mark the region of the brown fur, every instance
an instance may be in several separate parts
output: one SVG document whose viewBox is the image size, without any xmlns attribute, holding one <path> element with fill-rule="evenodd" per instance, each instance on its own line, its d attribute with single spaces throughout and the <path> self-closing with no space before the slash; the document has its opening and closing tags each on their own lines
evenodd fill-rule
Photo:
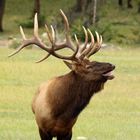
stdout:
<svg viewBox="0 0 140 140">
<path fill-rule="evenodd" d="M 32 107 L 39 129 L 41 129 L 44 133 L 48 134 L 48 133 L 52 136 L 63 136 L 68 134 L 72 132 L 72 128 L 75 123 L 80 112 L 86 107 L 90 100 L 93 95 L 103 89 L 104 85 L 104 84 L 107 80 L 107 77 L 102 76 L 102 73 L 111 70 L 115 68 L 114 66 L 108 63 L 101 63 L 97 62 L 93 61 L 95 62 L 87 62 L 84 64 L 72 64 L 71 68 L 73 68 L 73 70 L 69 73 L 63 76 L 57 77 L 45 83 L 40 86 L 36 95 L 33 101 Z"/>
</svg>

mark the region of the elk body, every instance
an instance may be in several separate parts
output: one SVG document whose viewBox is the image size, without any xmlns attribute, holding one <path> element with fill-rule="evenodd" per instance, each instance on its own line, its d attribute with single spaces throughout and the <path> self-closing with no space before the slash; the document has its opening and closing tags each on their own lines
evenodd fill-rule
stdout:
<svg viewBox="0 0 140 140">
<path fill-rule="evenodd" d="M 62 43 L 56 43 L 56 40 L 54 28 L 51 26 L 52 33 L 46 25 L 47 34 L 52 46 L 48 48 L 41 40 L 38 35 L 38 28 L 37 15 L 35 15 L 34 28 L 34 37 L 30 39 L 26 39 L 25 35 L 22 28 L 20 26 L 20 30 L 23 37 L 23 42 L 19 49 L 14 52 L 9 56 L 12 56 L 27 46 L 31 44 L 35 44 L 36 45 L 47 52 L 46 56 L 37 62 L 40 62 L 46 59 L 51 55 L 63 60 L 64 62 L 71 70 L 68 74 L 54 78 L 45 83 L 41 84 L 33 100 L 32 107 L 33 113 L 35 114 L 35 118 L 39 129 L 41 140 L 50 140 L 54 137 L 57 137 L 58 140 L 71 140 L 72 134 L 72 128 L 76 121 L 80 113 L 86 106 L 89 102 L 92 96 L 96 93 L 103 89 L 105 82 L 114 78 L 111 72 L 114 70 L 115 66 L 109 63 L 100 62 L 94 61 L 90 61 L 89 57 L 97 52 L 101 47 L 102 42 L 102 38 L 96 31 L 96 37 L 97 41 L 95 43 L 93 35 L 89 29 L 83 28 L 85 35 L 85 40 L 84 45 L 81 46 L 75 34 L 76 45 L 73 44 L 69 34 L 69 24 L 67 19 L 65 15 L 61 9 L 60 12 L 64 20 L 65 26 L 65 31 L 66 41 Z M 67 48 L 69 49 L 74 53 L 70 56 L 60 55 L 57 51 L 62 49 Z M 91 41 L 90 45 L 88 45 L 88 39 L 90 35 Z"/>
</svg>

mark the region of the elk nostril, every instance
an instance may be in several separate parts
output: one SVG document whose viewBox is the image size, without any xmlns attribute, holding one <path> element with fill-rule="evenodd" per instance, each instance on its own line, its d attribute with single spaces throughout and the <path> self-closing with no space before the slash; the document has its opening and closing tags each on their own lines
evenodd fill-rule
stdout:
<svg viewBox="0 0 140 140">
<path fill-rule="evenodd" d="M 115 69 L 115 65 L 114 65 L 110 63 L 109 62 L 109 66 L 112 70 Z"/>
<path fill-rule="evenodd" d="M 111 64 L 111 66 L 114 70 L 115 69 L 115 65 Z"/>
</svg>

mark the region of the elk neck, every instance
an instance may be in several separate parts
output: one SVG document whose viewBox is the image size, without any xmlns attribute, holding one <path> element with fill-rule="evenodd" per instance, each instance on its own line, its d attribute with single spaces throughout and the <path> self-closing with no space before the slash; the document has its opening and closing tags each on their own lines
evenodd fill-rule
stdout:
<svg viewBox="0 0 140 140">
<path fill-rule="evenodd" d="M 88 81 L 84 79 L 84 78 L 77 74 L 73 71 L 69 72 L 71 73 L 65 74 L 67 75 L 61 77 L 63 80 L 63 78 L 65 79 L 66 78 L 68 80 L 64 80 L 67 88 L 67 93 L 66 93 L 68 98 L 66 99 L 65 97 L 65 101 L 68 103 L 69 101 L 69 105 L 67 105 L 67 108 L 65 108 L 66 113 L 65 111 L 66 118 L 71 116 L 71 118 L 73 118 L 77 117 L 82 110 L 86 107 L 90 100 L 93 95 L 94 94 L 98 92 L 103 89 L 105 80 L 101 81 Z"/>
<path fill-rule="evenodd" d="M 71 80 L 70 84 L 71 88 L 71 92 L 74 92 L 74 90 L 76 94 L 77 93 L 79 95 L 87 96 L 87 97 L 91 98 L 93 94 L 98 92 L 103 89 L 104 85 L 104 84 L 106 81 L 106 79 L 96 80 L 85 80 L 85 78 L 79 75 L 73 71 L 72 71 L 66 75 L 70 76 L 68 77 L 72 77 L 70 78 Z"/>
</svg>

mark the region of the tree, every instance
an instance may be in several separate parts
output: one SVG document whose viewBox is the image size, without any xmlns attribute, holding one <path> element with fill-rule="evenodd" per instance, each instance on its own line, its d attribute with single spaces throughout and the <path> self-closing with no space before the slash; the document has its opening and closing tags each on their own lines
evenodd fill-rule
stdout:
<svg viewBox="0 0 140 140">
<path fill-rule="evenodd" d="M 96 22 L 96 12 L 97 4 L 97 0 L 94 0 L 93 9 L 93 24 L 97 23 Z"/>
<path fill-rule="evenodd" d="M 40 0 L 34 0 L 34 5 L 33 16 L 33 18 L 36 12 L 39 16 L 40 14 Z"/>
<path fill-rule="evenodd" d="M 37 13 L 38 17 L 38 22 L 39 26 L 44 26 L 45 22 L 45 16 L 41 14 L 41 0 L 34 0 L 34 6 L 32 18 L 33 19 L 35 14 Z"/>
<path fill-rule="evenodd" d="M 133 8 L 132 4 L 132 0 L 127 0 L 127 7 L 129 8 Z"/>
<path fill-rule="evenodd" d="M 75 19 L 79 18 L 82 19 L 84 26 L 88 26 L 95 23 L 97 20 L 97 11 L 96 13 L 97 5 L 97 0 L 76 0 L 76 2 L 75 6 L 71 9 L 69 13 L 70 20 L 72 23 Z M 101 6 L 104 2 L 104 0 L 99 0 L 98 3 L 99 1 Z"/>
<path fill-rule="evenodd" d="M 140 13 L 140 2 L 138 2 L 138 13 Z"/>
<path fill-rule="evenodd" d="M 120 5 L 122 8 L 123 4 L 123 0 L 118 0 L 119 7 Z"/>
<path fill-rule="evenodd" d="M 86 0 L 78 0 L 76 1 L 75 12 L 81 12 L 83 10 L 84 2 Z"/>
<path fill-rule="evenodd" d="M 133 0 L 127 0 L 127 8 L 133 8 L 132 1 Z M 121 8 L 123 5 L 123 0 L 118 0 L 118 4 Z"/>
<path fill-rule="evenodd" d="M 5 5 L 6 0 L 0 0 L 0 32 L 3 32 L 3 24 L 2 26 L 3 21 L 3 17 L 4 13 Z"/>
</svg>

